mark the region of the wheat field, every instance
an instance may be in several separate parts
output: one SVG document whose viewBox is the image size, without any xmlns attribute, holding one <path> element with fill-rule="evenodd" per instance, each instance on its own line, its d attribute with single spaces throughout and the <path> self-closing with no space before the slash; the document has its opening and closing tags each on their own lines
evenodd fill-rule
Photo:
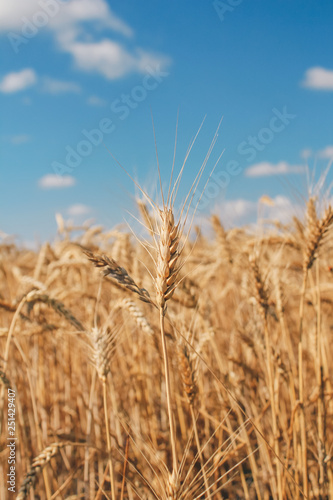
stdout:
<svg viewBox="0 0 333 500">
<path fill-rule="evenodd" d="M 53 243 L 44 243 L 38 251 L 27 250 L 10 243 L 0 245 L 1 447 L 0 459 L 1 498 L 38 499 L 259 499 L 333 499 L 333 390 L 333 312 L 332 246 L 329 239 L 333 216 L 332 208 L 320 209 L 320 200 L 311 197 L 304 206 L 303 217 L 293 219 L 288 226 L 276 222 L 274 227 L 259 236 L 243 227 L 226 230 L 217 214 L 207 220 L 210 230 L 187 237 L 185 213 L 173 214 L 172 192 L 160 210 L 145 199 L 138 202 L 138 215 L 147 229 L 146 239 L 139 241 L 126 229 L 105 230 L 98 226 L 71 227 L 58 216 L 58 234 Z M 15 392 L 15 491 L 8 491 L 8 399 Z"/>
</svg>

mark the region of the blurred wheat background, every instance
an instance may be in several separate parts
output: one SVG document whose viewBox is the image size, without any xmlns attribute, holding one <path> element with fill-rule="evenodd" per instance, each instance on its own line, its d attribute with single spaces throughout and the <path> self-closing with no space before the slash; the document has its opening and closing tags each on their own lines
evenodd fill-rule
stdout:
<svg viewBox="0 0 333 500">
<path fill-rule="evenodd" d="M 44 243 L 38 251 L 20 249 L 14 244 L 2 244 L 0 248 L 1 276 L 0 286 L 1 400 L 1 425 L 6 427 L 7 387 L 16 390 L 17 480 L 17 498 L 96 498 L 268 499 L 333 498 L 332 452 L 333 448 L 332 309 L 333 294 L 332 253 L 329 232 L 333 217 L 330 206 L 324 212 L 315 198 L 309 198 L 302 219 L 294 218 L 289 225 L 275 224 L 275 228 L 259 236 L 243 228 L 225 230 L 218 216 L 211 217 L 211 233 L 203 234 L 196 228 L 196 238 L 182 238 L 182 260 L 177 287 L 167 304 L 165 331 L 170 377 L 172 416 L 175 431 L 176 475 L 172 473 L 172 453 L 166 399 L 166 386 L 158 309 L 149 302 L 154 293 L 152 260 L 139 241 L 127 230 L 104 231 L 100 226 L 73 227 L 58 216 L 58 234 L 54 244 Z M 146 202 L 140 201 L 137 208 L 153 239 L 158 222 Z M 6 432 L 2 432 L 0 466 L 2 478 L 7 474 Z M 1 498 L 6 498 L 6 486 L 2 484 Z"/>
</svg>

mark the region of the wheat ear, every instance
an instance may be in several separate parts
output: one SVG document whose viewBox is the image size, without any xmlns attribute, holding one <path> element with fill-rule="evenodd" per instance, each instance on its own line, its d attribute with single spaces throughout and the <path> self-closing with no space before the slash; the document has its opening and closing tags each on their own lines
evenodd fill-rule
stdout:
<svg viewBox="0 0 333 500">
<path fill-rule="evenodd" d="M 214 214 L 211 218 L 212 225 L 216 235 L 219 246 L 227 258 L 230 264 L 234 263 L 233 262 L 232 255 L 231 253 L 229 244 L 225 230 L 218 216 Z"/>
<path fill-rule="evenodd" d="M 89 337 L 91 341 L 93 354 L 93 362 L 96 369 L 99 377 L 102 382 L 106 380 L 107 376 L 110 371 L 112 356 L 115 350 L 118 335 L 117 332 L 112 332 L 110 328 L 104 328 L 102 329 L 95 327 L 88 332 Z"/>
<path fill-rule="evenodd" d="M 193 357 L 189 352 L 187 345 L 183 342 L 178 344 L 178 352 L 179 366 L 183 385 L 184 391 L 186 395 L 187 400 L 190 406 L 193 406 L 197 393 L 196 371 L 195 367 L 195 363 Z"/>
<path fill-rule="evenodd" d="M 179 224 L 175 224 L 173 212 L 171 208 L 165 208 L 159 211 L 157 252 L 156 272 L 155 287 L 157 304 L 164 314 L 166 310 L 166 303 L 172 296 L 176 287 L 176 281 L 178 276 L 179 270 L 178 262 L 180 254 L 179 247 Z"/>
<path fill-rule="evenodd" d="M 116 261 L 110 258 L 105 255 L 95 255 L 90 252 L 85 252 L 91 262 L 98 268 L 103 268 L 103 274 L 105 277 L 109 276 L 117 281 L 121 285 L 122 285 L 127 289 L 133 292 L 138 294 L 140 299 L 144 302 L 154 305 L 147 290 L 138 286 L 125 269 L 118 265 Z"/>
<path fill-rule="evenodd" d="M 314 203 L 314 199 L 310 198 L 308 205 L 307 217 L 308 221 L 307 234 L 307 242 L 304 257 L 304 272 L 308 271 L 312 266 L 316 258 L 317 253 L 322 243 L 324 238 L 329 230 L 333 222 L 333 211 L 331 205 L 327 208 L 322 219 L 318 220 L 316 215 Z"/>
<path fill-rule="evenodd" d="M 255 288 L 255 298 L 258 305 L 260 313 L 264 320 L 266 320 L 269 306 L 268 297 L 268 291 L 265 283 L 262 277 L 256 258 L 251 256 L 249 260 L 253 278 L 254 278 Z"/>
<path fill-rule="evenodd" d="M 145 316 L 143 312 L 136 304 L 133 300 L 127 298 L 121 300 L 116 303 L 115 308 L 127 309 L 132 317 L 135 321 L 139 327 L 143 331 L 149 336 L 152 337 L 154 336 L 154 332 L 153 328 Z"/>
<path fill-rule="evenodd" d="M 28 311 L 30 311 L 34 306 L 35 302 L 42 302 L 46 304 L 59 314 L 69 321 L 74 327 L 81 331 L 84 331 L 84 328 L 80 322 L 80 321 L 75 318 L 71 311 L 64 306 L 64 304 L 56 299 L 52 298 L 48 295 L 44 293 L 39 292 L 31 292 L 27 295 Z"/>
<path fill-rule="evenodd" d="M 168 481 L 166 485 L 166 500 L 179 500 L 179 494 L 180 486 L 179 476 L 177 472 L 173 470 L 172 474 L 169 474 Z"/>
<path fill-rule="evenodd" d="M 33 486 L 36 480 L 38 472 L 43 469 L 46 464 L 58 453 L 60 449 L 70 443 L 53 443 L 44 449 L 38 456 L 34 458 L 29 471 L 26 475 L 21 486 L 18 494 L 15 500 L 24 500 L 27 496 L 31 487 Z"/>
</svg>

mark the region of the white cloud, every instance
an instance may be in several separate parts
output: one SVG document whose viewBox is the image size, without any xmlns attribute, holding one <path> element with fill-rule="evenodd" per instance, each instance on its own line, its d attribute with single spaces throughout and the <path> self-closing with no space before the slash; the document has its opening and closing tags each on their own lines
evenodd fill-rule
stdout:
<svg viewBox="0 0 333 500">
<path fill-rule="evenodd" d="M 232 200 L 225 200 L 215 205 L 213 212 L 215 214 L 219 214 L 223 223 L 228 227 L 241 224 L 242 225 L 248 224 L 255 216 L 257 208 L 257 202 L 239 198 Z M 206 219 L 204 217 L 203 222 L 206 223 Z"/>
<path fill-rule="evenodd" d="M 317 151 L 313 151 L 310 149 L 305 149 L 301 151 L 300 155 L 303 159 L 307 160 L 311 157 L 315 158 L 319 158 L 328 160 L 332 160 L 333 158 L 333 145 L 329 145 L 324 148 L 324 149 Z"/>
<path fill-rule="evenodd" d="M 58 80 L 47 77 L 43 78 L 43 84 L 42 91 L 52 94 L 69 93 L 77 93 L 81 92 L 81 87 L 77 84 L 73 82 L 65 81 Z"/>
<path fill-rule="evenodd" d="M 23 23 L 22 17 L 31 18 L 33 14 L 39 10 L 41 10 L 38 4 L 38 0 L 12 0 L 9 2 L 0 2 L 0 29 L 7 31 L 11 29 L 15 30 L 21 28 Z"/>
<path fill-rule="evenodd" d="M 295 215 L 297 207 L 292 203 L 290 199 L 283 195 L 279 195 L 272 199 L 273 202 L 271 206 L 261 204 L 261 217 L 270 220 L 276 220 L 284 224 L 290 221 L 293 216 Z"/>
<path fill-rule="evenodd" d="M 0 3 L 0 30 L 6 31 L 11 30 L 16 30 L 18 34 L 24 35 L 24 27 L 31 24 L 38 28 L 39 20 L 43 16 L 39 13 L 44 13 L 49 20 L 45 24 L 46 27 L 57 30 L 64 29 L 70 25 L 74 25 L 84 21 L 90 21 L 99 22 L 101 26 L 108 27 L 117 32 L 125 36 L 132 36 L 132 31 L 130 27 L 113 13 L 105 0 L 69 0 L 65 2 L 58 0 L 52 1 L 53 9 L 50 5 L 51 2 L 42 2 L 39 0 L 13 0 L 6 2 L 4 1 Z"/>
<path fill-rule="evenodd" d="M 268 220 L 277 220 L 283 223 L 287 223 L 296 212 L 297 206 L 292 203 L 290 199 L 282 195 L 278 195 L 273 198 L 263 197 L 257 201 L 252 201 L 240 198 L 233 200 L 227 200 L 218 205 L 214 210 L 214 213 L 220 214 L 221 219 L 226 226 L 243 225 L 247 225 L 256 222 L 258 218 Z M 262 202 L 267 199 L 270 203 Z"/>
<path fill-rule="evenodd" d="M 107 105 L 107 101 L 97 96 L 93 95 L 87 99 L 87 104 L 93 106 L 105 106 Z"/>
<path fill-rule="evenodd" d="M 303 86 L 309 88 L 316 90 L 333 90 L 333 70 L 329 70 L 321 67 L 314 67 L 307 70 L 305 74 L 305 78 L 302 83 Z"/>
<path fill-rule="evenodd" d="M 62 35 L 68 29 L 72 29 L 79 30 L 79 23 L 86 22 L 94 22 L 98 24 L 98 27 L 107 27 L 127 37 L 134 35 L 132 29 L 123 21 L 112 12 L 108 4 L 105 0 L 69 0 L 67 3 L 62 5 L 57 16 L 56 15 L 52 21 L 52 27 L 57 30 L 62 31 Z"/>
<path fill-rule="evenodd" d="M 318 155 L 320 158 L 329 159 L 333 159 L 333 146 L 327 146 L 327 147 L 322 150 L 321 149 L 318 153 Z"/>
<path fill-rule="evenodd" d="M 52 0 L 53 12 L 49 14 L 43 2 L 34 0 L 13 0 L 0 3 L 0 29 L 8 33 L 8 29 L 16 30 L 11 41 L 15 53 L 42 29 L 47 29 L 52 32 L 61 51 L 68 53 L 72 56 L 77 67 L 82 70 L 96 72 L 109 79 L 117 79 L 134 72 L 144 73 L 147 66 L 164 67 L 170 62 L 166 56 L 155 55 L 136 46 L 128 47 L 125 42 L 134 34 L 131 27 L 113 13 L 106 0 L 69 0 L 65 3 L 59 0 Z M 100 33 L 106 29 L 124 36 L 125 40 L 115 41 L 105 37 L 102 41 Z M 40 28 L 41 18 L 46 15 L 47 20 Z M 98 36 L 98 42 L 94 36 L 95 32 Z M 21 36 L 23 40 L 17 39 L 17 35 Z M 24 15 L 27 21 L 21 20 Z"/>
<path fill-rule="evenodd" d="M 269 162 L 263 162 L 255 164 L 246 169 L 245 174 L 248 177 L 257 177 L 277 175 L 292 174 L 301 174 L 305 172 L 305 168 L 302 166 L 296 166 L 290 165 L 286 162 L 282 161 L 276 164 L 273 164 Z"/>
<path fill-rule="evenodd" d="M 13 72 L 5 75 L 0 83 L 0 92 L 7 93 L 14 93 L 25 89 L 37 83 L 37 76 L 34 70 L 30 68 L 27 68 L 18 72 Z M 81 87 L 74 82 L 59 80 L 48 77 L 44 77 L 42 81 L 42 85 L 41 89 L 45 92 L 52 94 L 66 93 L 70 92 L 75 93 L 81 92 Z M 26 98 L 23 104 L 31 104 L 31 99 Z"/>
<path fill-rule="evenodd" d="M 61 176 L 54 174 L 48 174 L 39 179 L 38 184 L 41 189 L 54 189 L 71 187 L 75 185 L 76 184 L 76 180 L 74 177 L 70 176 Z"/>
<path fill-rule="evenodd" d="M 66 51 L 72 54 L 76 64 L 81 70 L 96 72 L 111 80 L 120 78 L 132 72 L 145 73 L 147 66 L 155 67 L 161 65 L 166 65 L 169 61 L 164 57 L 158 57 L 141 50 L 137 50 L 132 54 L 125 48 L 118 43 L 108 39 L 104 39 L 103 41 L 87 43 L 81 42 L 73 42 L 66 44 Z"/>
<path fill-rule="evenodd" d="M 73 204 L 75 205 L 71 205 L 67 210 L 67 213 L 71 216 L 76 216 L 85 215 L 91 213 L 92 208 L 88 206 L 83 204 Z"/>
<path fill-rule="evenodd" d="M 37 82 L 37 78 L 36 74 L 34 70 L 30 68 L 26 68 L 18 72 L 13 72 L 8 74 L 3 77 L 2 81 L 0 81 L 0 92 L 7 93 L 12 93 L 24 90 L 24 89 L 33 85 Z"/>
<path fill-rule="evenodd" d="M 226 201 L 223 207 L 227 218 L 230 220 L 238 219 L 251 214 L 255 213 L 256 209 L 256 203 L 254 202 L 243 199 L 232 200 Z"/>
</svg>

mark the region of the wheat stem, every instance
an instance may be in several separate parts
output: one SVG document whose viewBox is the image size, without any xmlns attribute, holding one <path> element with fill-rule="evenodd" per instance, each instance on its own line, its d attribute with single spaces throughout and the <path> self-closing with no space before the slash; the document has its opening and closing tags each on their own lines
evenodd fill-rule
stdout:
<svg viewBox="0 0 333 500">
<path fill-rule="evenodd" d="M 306 499 L 308 496 L 308 476 L 307 453 L 307 442 L 305 418 L 304 401 L 304 385 L 303 378 L 304 380 L 303 370 L 303 326 L 304 304 L 308 272 L 306 267 L 303 274 L 303 280 L 301 292 L 300 307 L 300 311 L 299 316 L 300 316 L 299 339 L 298 349 L 299 379 L 299 402 L 300 420 L 301 448 L 303 484 L 303 488 Z"/>
<path fill-rule="evenodd" d="M 317 297 L 317 321 L 316 344 L 316 374 L 318 390 L 317 416 L 318 434 L 318 453 L 319 475 L 319 487 L 321 491 L 324 487 L 326 473 L 326 469 L 324 459 L 326 455 L 325 444 L 325 414 L 324 385 L 323 373 L 322 352 L 321 313 L 320 279 L 319 266 L 319 259 L 317 259 L 316 265 Z"/>
<path fill-rule="evenodd" d="M 199 459 L 203 476 L 205 487 L 205 492 L 207 493 L 207 497 L 209 500 L 211 499 L 211 495 L 208 481 L 204 463 L 203 460 L 202 452 L 199 438 L 196 420 L 194 412 L 193 404 L 190 405 L 190 410 L 194 432 L 195 439 L 198 452 Z"/>
<path fill-rule="evenodd" d="M 103 400 L 104 412 L 106 432 L 107 441 L 108 459 L 110 476 L 112 500 L 116 499 L 115 489 L 114 472 L 112 460 L 111 446 L 111 442 L 109 426 L 108 412 L 107 403 L 107 391 L 106 376 L 103 380 Z"/>
<path fill-rule="evenodd" d="M 172 468 L 173 474 L 177 474 L 178 464 L 177 460 L 176 443 L 176 436 L 174 423 L 173 416 L 171 399 L 170 376 L 168 359 L 166 342 L 164 322 L 164 309 L 160 307 L 160 320 L 161 338 L 163 357 L 164 363 L 165 379 L 166 387 L 167 407 L 169 423 L 170 433 L 170 441 L 172 453 Z"/>
</svg>

